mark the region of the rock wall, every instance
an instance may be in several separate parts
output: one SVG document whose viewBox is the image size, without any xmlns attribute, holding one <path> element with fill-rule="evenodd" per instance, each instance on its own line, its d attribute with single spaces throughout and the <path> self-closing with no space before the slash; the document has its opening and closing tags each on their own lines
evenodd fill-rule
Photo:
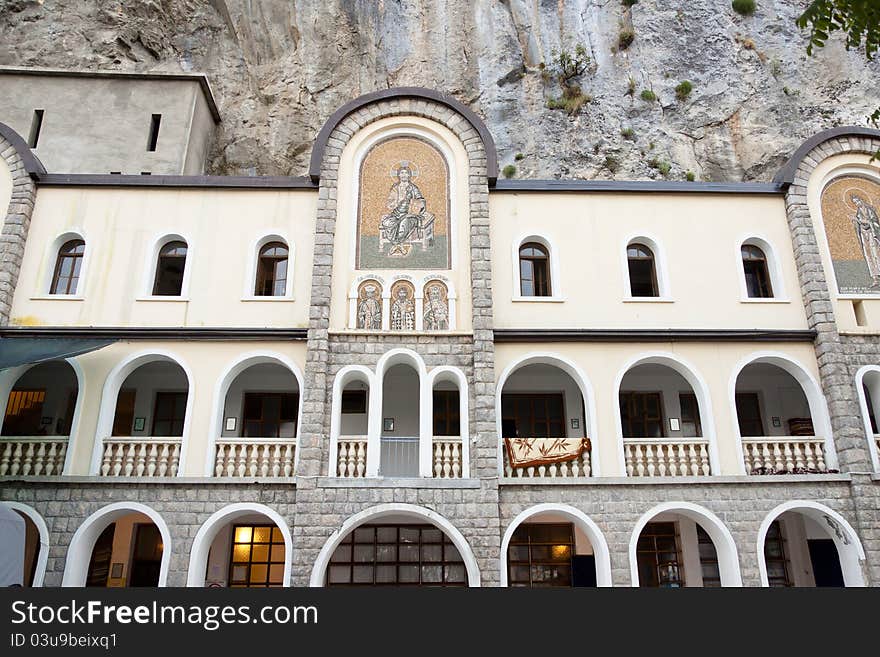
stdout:
<svg viewBox="0 0 880 657">
<path fill-rule="evenodd" d="M 628 11 L 619 0 L 113 0 L 9 0 L 0 5 L 0 64 L 137 71 L 202 71 L 209 76 L 224 118 L 208 168 L 215 174 L 303 175 L 316 131 L 333 110 L 357 95 L 389 86 L 416 85 L 438 89 L 456 97 L 484 116 L 497 141 L 501 164 L 516 164 L 518 177 L 651 178 L 683 179 L 690 170 L 698 180 L 768 180 L 805 137 L 829 126 L 865 123 L 867 115 L 880 104 L 880 60 L 868 63 L 861 52 L 846 52 L 838 38 L 812 57 L 805 55 L 806 36 L 795 25 L 803 0 L 760 0 L 754 17 L 738 16 L 726 0 L 673 1 L 641 0 Z M 574 116 L 546 105 L 562 92 L 550 65 L 553 49 L 573 50 L 576 44 L 584 44 L 595 65 L 579 82 L 590 99 Z M 692 81 L 693 91 L 686 100 L 677 100 L 674 87 L 683 80 Z M 629 48 L 620 48 L 620 30 L 631 29 L 635 36 Z M 643 89 L 652 89 L 659 100 L 647 103 L 638 96 Z M 635 93 L 627 94 L 632 77 Z"/>
</svg>

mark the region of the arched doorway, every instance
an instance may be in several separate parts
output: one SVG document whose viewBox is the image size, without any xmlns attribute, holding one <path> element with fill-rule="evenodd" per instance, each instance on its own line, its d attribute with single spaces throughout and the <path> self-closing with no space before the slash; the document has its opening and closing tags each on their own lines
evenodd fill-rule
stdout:
<svg viewBox="0 0 880 657">
<path fill-rule="evenodd" d="M 591 519 L 578 510 L 566 505 L 547 503 L 527 509 L 514 518 L 503 536 L 500 580 L 502 586 L 521 587 L 575 587 L 612 586 L 610 554 L 603 534 Z"/>
<path fill-rule="evenodd" d="M 41 515 L 30 506 L 15 501 L 4 501 L 0 504 L 9 508 L 24 520 L 24 542 L 22 560 L 21 582 L 23 587 L 42 587 L 48 558 L 49 542 L 49 534 L 47 526 Z"/>
<path fill-rule="evenodd" d="M 742 585 L 736 546 L 728 529 L 715 515 L 703 507 L 687 502 L 671 502 L 656 506 L 640 518 L 631 537 L 629 549 L 632 586 L 671 588 L 737 586 Z"/>
<path fill-rule="evenodd" d="M 313 568 L 310 586 L 425 586 L 440 587 L 479 586 L 480 580 L 479 570 L 469 545 L 463 536 L 448 520 L 428 509 L 410 504 L 390 503 L 368 509 L 348 519 L 323 547 Z"/>
<path fill-rule="evenodd" d="M 253 503 L 237 503 L 225 507 L 216 512 L 199 528 L 191 549 L 187 585 L 191 587 L 269 588 L 290 586 L 292 556 L 292 537 L 286 521 L 275 511 L 264 505 Z"/>
<path fill-rule="evenodd" d="M 384 371 L 382 379 L 382 397 L 379 475 L 394 477 L 419 477 L 420 418 L 421 389 L 419 373 L 413 366 L 407 363 L 399 363 L 390 366 Z"/>
<path fill-rule="evenodd" d="M 805 501 L 794 501 L 780 505 L 768 514 L 759 529 L 758 542 L 759 568 L 762 586 L 779 587 L 826 587 L 865 586 L 861 564 L 866 556 L 857 535 L 850 525 L 840 514 L 821 504 Z"/>
<path fill-rule="evenodd" d="M 221 381 L 214 422 L 216 439 L 210 441 L 208 460 L 209 476 L 291 476 L 294 472 L 295 454 L 302 400 L 299 373 L 289 360 L 265 355 L 258 355 L 245 358 L 230 369 Z"/>
<path fill-rule="evenodd" d="M 823 395 L 813 379 L 798 365 L 782 357 L 765 356 L 751 359 L 736 375 L 733 401 L 738 434 L 741 441 L 745 473 L 753 475 L 778 474 L 813 474 L 835 471 L 836 460 L 831 441 L 831 431 Z"/>
<path fill-rule="evenodd" d="M 24 370 L 13 384 L 6 399 L 0 442 L 0 475 L 58 475 L 63 473 L 70 438 L 78 406 L 79 383 L 77 373 L 68 361 L 56 360 L 38 364 Z"/>
<path fill-rule="evenodd" d="M 113 369 L 105 385 L 98 425 L 98 436 L 92 461 L 92 472 L 104 476 L 129 476 L 172 477 L 177 475 L 182 458 L 184 438 L 188 431 L 192 402 L 190 391 L 190 377 L 184 367 L 171 356 L 163 354 L 147 354 L 134 357 Z"/>
<path fill-rule="evenodd" d="M 672 356 L 664 355 L 649 355 L 638 359 L 625 370 L 618 386 L 619 420 L 624 465 L 628 476 L 706 476 L 717 472 L 717 462 L 709 397 L 702 379 L 691 368 Z"/>
<path fill-rule="evenodd" d="M 164 520 L 151 508 L 135 502 L 124 502 L 109 505 L 90 515 L 75 532 L 69 547 L 62 586 L 111 587 L 146 587 L 165 586 L 170 558 L 170 534 Z"/>
<path fill-rule="evenodd" d="M 567 478 L 588 477 L 598 473 L 598 462 L 594 457 L 590 436 L 594 434 L 594 410 L 591 389 L 582 372 L 572 363 L 551 354 L 532 354 L 508 366 L 499 379 L 497 386 L 496 410 L 501 451 L 501 475 L 507 477 L 522 478 L 563 477 Z"/>
</svg>

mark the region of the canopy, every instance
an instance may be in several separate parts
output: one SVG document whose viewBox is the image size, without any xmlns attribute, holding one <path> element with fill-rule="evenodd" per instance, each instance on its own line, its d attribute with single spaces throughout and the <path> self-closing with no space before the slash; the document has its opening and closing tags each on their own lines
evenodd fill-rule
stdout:
<svg viewBox="0 0 880 657">
<path fill-rule="evenodd" d="M 6 337 L 0 339 L 0 370 L 27 364 L 33 364 L 80 355 L 102 348 L 114 342 L 112 339 L 95 339 L 51 337 Z"/>
<path fill-rule="evenodd" d="M 23 586 L 24 568 L 24 558 L 26 535 L 25 521 L 18 513 L 5 504 L 0 503 L 0 587 Z"/>
</svg>

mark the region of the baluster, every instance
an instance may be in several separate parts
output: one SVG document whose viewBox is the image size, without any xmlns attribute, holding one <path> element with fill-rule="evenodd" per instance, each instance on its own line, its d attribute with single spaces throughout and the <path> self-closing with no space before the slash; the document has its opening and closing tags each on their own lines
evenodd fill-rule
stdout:
<svg viewBox="0 0 880 657">
<path fill-rule="evenodd" d="M 452 444 L 446 441 L 443 445 L 443 477 L 449 479 L 452 472 Z"/>
<path fill-rule="evenodd" d="M 216 477 L 221 477 L 224 475 L 225 463 L 225 454 L 226 446 L 222 443 L 216 443 L 216 449 L 214 473 Z"/>
<path fill-rule="evenodd" d="M 23 443 L 19 442 L 14 443 L 15 447 L 12 458 L 10 475 L 18 475 L 21 471 L 22 467 Z"/>
<path fill-rule="evenodd" d="M 367 451 L 367 443 L 358 441 L 357 443 L 356 460 L 356 477 L 362 478 L 364 475 L 366 465 Z"/>
<path fill-rule="evenodd" d="M 462 443 L 457 442 L 453 442 L 451 447 L 452 453 L 452 476 L 459 479 L 462 475 L 462 456 L 461 451 Z"/>
<path fill-rule="evenodd" d="M 33 462 L 34 454 L 34 443 L 28 443 L 27 447 L 22 464 L 21 471 L 21 475 L 27 476 L 31 471 Z"/>
<path fill-rule="evenodd" d="M 282 470 L 285 477 L 289 477 L 293 475 L 293 471 L 295 456 L 295 444 L 290 443 L 285 446 L 284 455 L 283 466 Z"/>
<path fill-rule="evenodd" d="M 2 456 L 0 456 L 0 476 L 5 476 L 9 470 L 11 457 L 14 446 L 14 443 L 10 442 L 6 442 L 4 443 L 0 443 L 0 448 L 2 448 Z"/>
<path fill-rule="evenodd" d="M 656 459 L 654 451 L 654 446 L 650 444 L 645 445 L 646 459 L 648 476 L 654 476 L 656 471 Z"/>
<path fill-rule="evenodd" d="M 762 455 L 765 469 L 772 473 L 778 471 L 779 467 L 777 461 L 779 454 L 779 450 L 777 442 L 770 444 L 765 444 Z"/>
<path fill-rule="evenodd" d="M 136 453 L 136 443 L 123 443 L 121 446 L 121 450 L 123 454 L 123 466 L 122 471 L 124 476 L 130 476 L 134 469 L 134 464 Z"/>
<path fill-rule="evenodd" d="M 44 466 L 46 475 L 50 476 L 56 472 L 57 466 L 57 450 L 60 444 L 53 441 L 49 443 L 49 449 Z"/>
<path fill-rule="evenodd" d="M 796 442 L 793 446 L 793 454 L 794 468 L 797 470 L 802 470 L 805 466 L 803 456 L 802 447 L 802 443 Z"/>
<path fill-rule="evenodd" d="M 113 446 L 111 442 L 107 442 L 104 449 L 100 471 L 102 476 L 107 476 L 111 469 Z"/>
<path fill-rule="evenodd" d="M 584 451 L 582 456 L 583 477 L 591 477 L 591 453 L 588 451 Z"/>
<path fill-rule="evenodd" d="M 240 446 L 234 443 L 230 443 L 228 446 L 228 452 L 226 468 L 227 468 L 227 476 L 232 477 L 239 476 L 238 467 L 238 455 Z"/>
<path fill-rule="evenodd" d="M 658 444 L 656 447 L 656 453 L 657 471 L 659 476 L 666 476 L 668 470 L 667 465 L 669 449 L 669 445 Z"/>
<path fill-rule="evenodd" d="M 706 444 L 701 444 L 699 449 L 700 463 L 702 475 L 707 476 L 711 475 L 711 468 L 708 455 L 707 446 Z"/>
<path fill-rule="evenodd" d="M 824 455 L 824 446 L 822 442 L 816 442 L 815 445 L 816 463 L 817 469 L 821 472 L 826 472 L 826 465 Z"/>
<path fill-rule="evenodd" d="M 39 476 L 43 469 L 43 465 L 45 457 L 45 442 L 40 442 L 35 454 L 33 466 L 33 473 L 35 476 Z"/>
<path fill-rule="evenodd" d="M 269 445 L 265 444 L 258 444 L 253 446 L 256 458 L 256 471 L 260 476 L 264 477 L 268 476 L 269 468 L 268 460 L 269 458 Z"/>
<path fill-rule="evenodd" d="M 270 471 L 272 477 L 279 477 L 282 471 L 282 446 L 276 442 L 274 445 L 271 445 L 271 459 L 270 463 L 271 467 Z"/>
<path fill-rule="evenodd" d="M 118 477 L 122 469 L 122 463 L 123 455 L 122 444 L 118 443 L 112 443 L 111 441 L 110 446 L 112 450 L 111 468 L 110 470 L 111 476 Z"/>
<path fill-rule="evenodd" d="M 171 463 L 169 467 L 169 476 L 177 476 L 179 468 L 180 452 L 182 448 L 182 444 L 179 442 L 174 442 L 171 447 Z"/>
<path fill-rule="evenodd" d="M 140 458 L 138 465 L 138 476 L 142 476 L 145 472 L 147 477 L 153 477 L 156 473 L 159 448 L 159 444 L 154 442 L 150 444 L 146 450 L 145 458 Z"/>
<path fill-rule="evenodd" d="M 152 460 L 148 468 L 148 476 L 154 476 L 157 471 L 159 477 L 165 477 L 168 470 L 170 451 L 170 444 L 164 441 L 152 456 Z"/>
<path fill-rule="evenodd" d="M 789 473 L 793 471 L 794 467 L 794 463 L 792 451 L 792 443 L 787 441 L 782 444 L 783 446 L 783 454 L 785 471 Z"/>
<path fill-rule="evenodd" d="M 442 460 L 442 443 L 438 441 L 433 443 L 433 474 L 435 478 L 441 478 L 443 469 Z"/>
<path fill-rule="evenodd" d="M 808 471 L 811 472 L 815 471 L 816 467 L 812 445 L 813 444 L 809 441 L 804 442 L 805 465 Z"/>
<path fill-rule="evenodd" d="M 679 472 L 683 477 L 691 474 L 695 474 L 694 460 L 694 453 L 695 447 L 693 443 L 689 444 L 680 444 L 678 450 L 678 458 Z"/>
</svg>

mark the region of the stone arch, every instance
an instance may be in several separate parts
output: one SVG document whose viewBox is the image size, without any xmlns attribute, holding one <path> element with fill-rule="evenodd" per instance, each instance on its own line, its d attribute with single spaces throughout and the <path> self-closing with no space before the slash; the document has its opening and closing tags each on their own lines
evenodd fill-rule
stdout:
<svg viewBox="0 0 880 657">
<path fill-rule="evenodd" d="M 689 518 L 701 526 L 711 538 L 716 550 L 722 587 L 742 587 L 742 581 L 736 544 L 728 528 L 715 514 L 704 507 L 690 502 L 666 502 L 658 505 L 643 514 L 638 520 L 631 535 L 629 545 L 629 558 L 632 587 L 639 587 L 639 578 L 637 558 L 637 543 L 644 528 L 654 517 L 664 512 L 673 512 Z"/>
<path fill-rule="evenodd" d="M 31 520 L 37 528 L 40 538 L 40 542 L 34 574 L 34 578 L 31 587 L 42 587 L 47 565 L 49 549 L 50 545 L 48 528 L 44 519 L 34 508 L 20 502 L 3 500 L 2 503 L 25 516 Z"/>
<path fill-rule="evenodd" d="M 504 476 L 503 438 L 504 439 L 501 423 L 496 419 L 501 417 L 502 395 L 505 383 L 516 371 L 523 367 L 534 364 L 545 364 L 560 369 L 574 381 L 580 391 L 587 416 L 585 429 L 589 431 L 587 437 L 594 441 L 599 438 L 596 406 L 592 384 L 584 371 L 575 363 L 562 355 L 551 352 L 532 352 L 522 356 L 511 363 L 504 369 L 495 385 L 495 416 L 497 428 L 498 456 L 498 476 Z M 592 476 L 601 476 L 601 466 L 598 447 L 595 441 L 590 455 L 590 463 Z"/>
<path fill-rule="evenodd" d="M 595 554 L 597 587 L 612 587 L 612 579 L 610 553 L 605 537 L 601 530 L 591 518 L 581 511 L 567 504 L 551 503 L 541 503 L 528 508 L 519 513 L 510 523 L 505 531 L 501 545 L 500 568 L 500 584 L 503 588 L 508 585 L 507 558 L 509 544 L 514 532 L 520 524 L 537 515 L 548 512 L 562 515 L 570 519 L 588 538 Z"/>
<path fill-rule="evenodd" d="M 161 515 L 150 507 L 137 502 L 117 502 L 105 506 L 91 514 L 79 527 L 74 534 L 68 548 L 62 586 L 73 587 L 85 587 L 89 563 L 95 542 L 101 533 L 109 524 L 130 513 L 141 513 L 149 517 L 158 529 L 162 538 L 163 548 L 158 583 L 159 588 L 166 585 L 171 553 L 171 537 L 169 529 Z"/>
<path fill-rule="evenodd" d="M 208 437 L 205 461 L 205 476 L 212 477 L 214 473 L 215 449 L 217 437 L 221 435 L 225 402 L 230 387 L 238 376 L 254 365 L 265 364 L 273 364 L 278 365 L 288 370 L 296 380 L 299 394 L 297 414 L 296 437 L 297 442 L 301 433 L 301 423 L 304 379 L 301 371 L 294 361 L 287 356 L 278 352 L 261 350 L 240 355 L 228 366 L 216 384 L 211 416 L 211 431 Z M 294 454 L 294 473 L 298 454 L 298 449 Z M 181 463 L 181 470 L 184 463 L 182 458 Z"/>
<path fill-rule="evenodd" d="M 286 552 L 283 578 L 284 586 L 290 586 L 292 566 L 293 544 L 291 532 L 284 518 L 277 512 L 265 505 L 256 503 L 234 503 L 220 509 L 213 514 L 199 527 L 191 547 L 186 587 L 203 587 L 205 583 L 209 552 L 214 539 L 223 527 L 233 521 L 244 516 L 256 514 L 263 515 L 273 522 L 281 531 L 284 538 Z"/>
<path fill-rule="evenodd" d="M 448 520 L 436 512 L 421 506 L 402 503 L 387 503 L 368 508 L 350 517 L 327 539 L 318 556 L 312 569 L 309 586 L 314 587 L 323 587 L 325 572 L 335 549 L 348 534 L 362 524 L 390 516 L 402 516 L 429 522 L 446 534 L 458 550 L 464 562 L 470 587 L 480 587 L 480 573 L 478 564 L 469 543 L 457 528 Z"/>
<path fill-rule="evenodd" d="M 619 398 L 622 382 L 627 373 L 634 368 L 646 364 L 655 364 L 667 367 L 679 374 L 691 387 L 698 403 L 703 436 L 708 442 L 708 456 L 712 475 L 721 473 L 714 419 L 708 385 L 693 365 L 672 352 L 648 352 L 637 355 L 625 364 L 618 374 L 615 383 L 615 399 Z M 615 412 L 615 422 L 617 433 L 619 466 L 622 472 L 626 472 L 624 436 L 620 412 Z"/>
<path fill-rule="evenodd" d="M 361 123 L 360 127 L 385 116 L 408 114 L 434 119 L 439 119 L 435 107 L 443 107 L 452 115 L 456 114 L 465 120 L 482 144 L 486 157 L 487 174 L 490 184 L 494 184 L 498 174 L 497 154 L 493 138 L 482 119 L 467 107 L 452 97 L 428 89 L 416 87 L 399 87 L 374 92 L 363 95 L 342 106 L 328 118 L 317 135 L 310 158 L 309 175 L 315 184 L 320 181 L 323 173 L 322 166 L 325 155 L 331 150 L 330 141 L 334 133 L 345 120 L 354 114 Z M 381 101 L 393 101 L 394 105 L 388 113 L 375 113 L 362 110 L 366 107 Z"/>
<path fill-rule="evenodd" d="M 8 170 L 12 180 L 11 196 L 7 206 L 0 209 L 3 218 L 2 231 L 3 239 L 0 243 L 0 271 L 9 276 L 8 281 L 0 282 L 0 326 L 8 325 L 13 296 L 18 280 L 31 219 L 36 198 L 36 186 L 34 181 L 47 171 L 29 148 L 25 140 L 6 124 L 0 123 L 0 156 Z"/>
<path fill-rule="evenodd" d="M 866 585 L 862 572 L 862 563 L 866 558 L 864 549 L 855 531 L 847 520 L 839 513 L 820 503 L 802 500 L 795 500 L 781 504 L 768 513 L 759 527 L 757 539 L 757 554 L 761 584 L 765 587 L 769 586 L 767 567 L 764 552 L 764 547 L 766 536 L 772 522 L 787 511 L 794 511 L 816 520 L 819 524 L 833 528 L 834 532 L 828 532 L 836 547 L 845 585 L 849 587 L 860 587 Z"/>
<path fill-rule="evenodd" d="M 865 388 L 867 384 L 865 380 L 866 376 L 871 375 L 872 378 L 880 378 L 880 365 L 866 365 L 859 369 L 855 377 L 855 384 L 861 412 L 861 416 L 863 420 L 872 465 L 875 472 L 880 472 L 880 455 L 871 424 L 869 412 L 869 400 L 866 396 L 866 392 Z M 880 412 L 880 403 L 870 403 L 876 412 Z M 875 397 L 871 390 L 867 390 L 872 402 Z M 880 402 L 880 389 L 878 389 L 877 400 Z"/>
</svg>

